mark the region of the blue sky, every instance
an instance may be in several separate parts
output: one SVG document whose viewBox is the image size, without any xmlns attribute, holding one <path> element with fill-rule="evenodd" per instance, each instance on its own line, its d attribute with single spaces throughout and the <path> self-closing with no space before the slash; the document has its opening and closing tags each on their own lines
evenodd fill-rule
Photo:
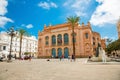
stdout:
<svg viewBox="0 0 120 80">
<path fill-rule="evenodd" d="M 100 33 L 102 38 L 109 38 L 114 39 L 114 40 L 118 38 L 117 33 L 116 24 L 119 18 L 120 14 L 120 1 L 118 0 L 0 0 L 0 31 L 4 31 L 11 26 L 15 26 L 15 28 L 23 28 L 29 32 L 27 33 L 29 33 L 37 37 L 38 36 L 38 32 L 39 30 L 42 31 L 45 23 L 48 27 L 49 24 L 53 25 L 65 23 L 67 21 L 66 18 L 70 16 L 79 16 L 80 18 L 80 22 L 79 20 L 80 25 L 83 21 L 86 25 L 88 21 L 90 21 L 92 26 L 92 30 Z"/>
</svg>

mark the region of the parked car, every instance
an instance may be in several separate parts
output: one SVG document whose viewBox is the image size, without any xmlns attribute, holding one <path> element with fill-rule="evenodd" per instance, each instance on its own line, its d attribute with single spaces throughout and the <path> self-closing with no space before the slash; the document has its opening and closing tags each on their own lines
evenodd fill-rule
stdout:
<svg viewBox="0 0 120 80">
<path fill-rule="evenodd" d="M 3 62 L 3 57 L 0 57 L 0 62 Z"/>
<path fill-rule="evenodd" d="M 26 55 L 24 58 L 24 60 L 26 60 L 30 59 L 30 57 Z"/>
</svg>

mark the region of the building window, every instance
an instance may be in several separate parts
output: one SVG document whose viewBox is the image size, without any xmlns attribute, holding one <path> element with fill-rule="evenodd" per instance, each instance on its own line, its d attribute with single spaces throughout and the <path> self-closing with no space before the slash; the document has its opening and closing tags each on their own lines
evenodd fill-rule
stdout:
<svg viewBox="0 0 120 80">
<path fill-rule="evenodd" d="M 88 37 L 88 33 L 85 33 L 85 38 L 88 39 L 89 35 Z"/>
<path fill-rule="evenodd" d="M 96 39 L 99 41 L 99 38 Z"/>
<path fill-rule="evenodd" d="M 46 43 L 47 46 L 49 44 L 47 40 Z"/>
<path fill-rule="evenodd" d="M 93 40 L 95 40 L 95 37 L 93 37 Z"/>
<path fill-rule="evenodd" d="M 49 37 L 47 36 L 45 37 L 46 45 L 49 45 Z"/>
<path fill-rule="evenodd" d="M 57 53 L 58 51 L 58 58 L 62 57 L 62 49 L 60 48 L 59 47 Z"/>
<path fill-rule="evenodd" d="M 58 45 L 62 45 L 62 35 L 60 33 L 57 37 L 57 41 Z"/>
<path fill-rule="evenodd" d="M 3 46 L 3 50 L 6 50 L 6 46 Z"/>
<path fill-rule="evenodd" d="M 95 42 L 93 42 L 93 45 L 95 45 Z"/>
<path fill-rule="evenodd" d="M 93 50 L 96 51 L 96 48 Z"/>
<path fill-rule="evenodd" d="M 56 43 L 56 36 L 54 34 L 52 37 L 52 45 L 55 45 Z"/>
<path fill-rule="evenodd" d="M 69 50 L 66 46 L 66 48 L 64 48 L 64 57 L 67 58 L 68 58 L 69 54 Z"/>
<path fill-rule="evenodd" d="M 67 32 L 65 35 L 64 33 L 64 44 L 68 44 L 69 40 Z"/>
<path fill-rule="evenodd" d="M 56 52 L 55 48 L 52 48 L 52 57 L 56 58 L 54 57 L 56 57 Z"/>
</svg>

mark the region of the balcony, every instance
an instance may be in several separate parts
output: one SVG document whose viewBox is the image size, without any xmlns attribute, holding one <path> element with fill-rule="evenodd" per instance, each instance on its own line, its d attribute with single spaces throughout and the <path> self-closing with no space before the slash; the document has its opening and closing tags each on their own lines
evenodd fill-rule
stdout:
<svg viewBox="0 0 120 80">
<path fill-rule="evenodd" d="M 56 44 L 52 44 L 52 46 L 56 46 Z"/>
<path fill-rule="evenodd" d="M 64 45 L 68 45 L 69 43 L 68 42 L 64 42 Z"/>
</svg>

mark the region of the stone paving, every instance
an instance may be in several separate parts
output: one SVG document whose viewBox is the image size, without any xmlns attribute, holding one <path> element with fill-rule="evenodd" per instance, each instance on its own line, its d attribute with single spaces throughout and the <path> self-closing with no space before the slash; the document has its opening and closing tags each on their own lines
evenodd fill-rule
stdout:
<svg viewBox="0 0 120 80">
<path fill-rule="evenodd" d="M 48 61 L 45 59 L 32 59 L 31 61 L 25 60 L 26 61 L 17 60 L 13 61 L 10 63 L 4 62 L 0 62 L 0 80 L 120 80 L 120 62 L 110 62 L 103 64 L 105 63 L 99 62 L 95 62 L 87 63 L 86 60 L 88 59 L 78 59 L 74 62 L 72 62 L 66 59 L 61 61 L 58 59 L 53 59 L 49 61 Z"/>
</svg>

